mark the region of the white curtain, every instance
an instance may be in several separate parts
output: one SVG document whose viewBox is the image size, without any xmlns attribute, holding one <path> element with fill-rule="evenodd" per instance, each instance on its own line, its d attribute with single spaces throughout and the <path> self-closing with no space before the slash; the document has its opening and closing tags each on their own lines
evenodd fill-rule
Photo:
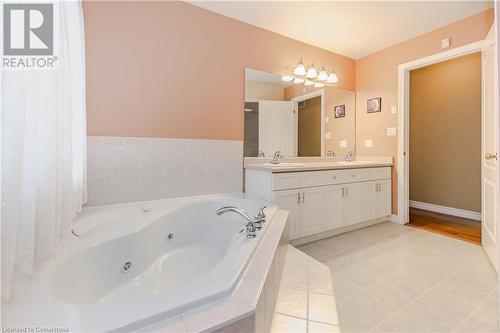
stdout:
<svg viewBox="0 0 500 333">
<path fill-rule="evenodd" d="M 72 221 L 86 200 L 86 127 L 85 104 L 85 60 L 83 16 L 81 1 L 61 1 L 54 5 L 54 38 L 58 46 L 55 50 L 58 60 L 58 70 L 15 70 L 3 71 L 1 80 L 2 134 L 2 182 L 1 186 L 2 212 L 1 230 L 2 284 L 2 297 L 6 298 L 10 296 L 13 277 L 22 272 L 31 273 L 39 260 L 51 256 L 62 237 L 71 229 Z"/>
</svg>

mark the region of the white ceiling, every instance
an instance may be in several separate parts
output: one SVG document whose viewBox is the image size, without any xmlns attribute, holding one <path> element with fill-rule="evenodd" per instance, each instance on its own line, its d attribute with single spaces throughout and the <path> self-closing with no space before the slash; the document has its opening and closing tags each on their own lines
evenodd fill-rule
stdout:
<svg viewBox="0 0 500 333">
<path fill-rule="evenodd" d="M 195 5 L 209 10 L 283 35 L 322 48 L 356 59 L 435 29 L 492 7 L 493 1 L 479 1 L 316 1 L 188 1 Z"/>
</svg>

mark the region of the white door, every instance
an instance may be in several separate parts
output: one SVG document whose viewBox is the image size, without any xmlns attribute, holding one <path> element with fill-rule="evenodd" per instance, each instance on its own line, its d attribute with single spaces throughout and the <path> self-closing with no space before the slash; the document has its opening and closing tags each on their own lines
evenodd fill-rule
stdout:
<svg viewBox="0 0 500 333">
<path fill-rule="evenodd" d="M 329 230 L 337 228 L 342 227 L 343 223 L 342 221 L 343 215 L 343 185 L 339 185 L 335 186 L 329 186 L 325 188 L 324 201 L 324 217 L 323 221 L 325 230 Z"/>
<path fill-rule="evenodd" d="M 391 214 L 391 180 L 382 180 L 375 183 L 375 189 L 375 217 L 380 217 L 387 216 Z"/>
<path fill-rule="evenodd" d="M 359 188 L 358 184 L 348 184 L 343 186 L 342 194 L 343 198 L 343 225 L 349 225 L 354 224 L 359 222 L 359 205 L 358 207 L 359 200 L 358 198 Z"/>
<path fill-rule="evenodd" d="M 273 152 L 280 151 L 283 156 L 297 156 L 297 141 L 295 128 L 297 115 L 297 102 L 289 101 L 275 101 L 261 100 L 259 103 L 259 150 L 264 152 L 266 156 L 272 156 Z"/>
<path fill-rule="evenodd" d="M 485 41 L 483 48 L 482 58 L 483 64 L 483 105 L 482 128 L 482 151 L 483 155 L 482 162 L 482 244 L 493 265 L 497 268 L 496 230 L 497 208 L 497 170 L 498 166 L 497 149 L 497 128 L 498 114 L 496 96 L 496 86 L 495 73 L 497 70 L 495 58 L 495 47 L 494 30 L 492 27 Z"/>
<path fill-rule="evenodd" d="M 291 240 L 299 237 L 300 235 L 299 223 L 300 217 L 300 207 L 301 193 L 297 190 L 287 190 L 283 191 L 274 191 L 273 194 L 272 202 L 279 206 L 280 208 L 289 212 L 288 220 L 289 234 L 289 239 Z"/>
<path fill-rule="evenodd" d="M 324 210 L 324 187 L 315 187 L 313 188 L 308 188 L 302 189 L 301 195 L 300 214 L 300 235 L 305 236 L 317 233 L 322 231 Z"/>
</svg>

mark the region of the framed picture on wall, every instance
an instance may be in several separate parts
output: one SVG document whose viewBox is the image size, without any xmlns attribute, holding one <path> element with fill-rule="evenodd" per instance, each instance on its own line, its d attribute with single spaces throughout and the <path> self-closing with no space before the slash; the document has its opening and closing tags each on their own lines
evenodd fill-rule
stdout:
<svg viewBox="0 0 500 333">
<path fill-rule="evenodd" d="M 381 98 L 379 97 L 377 98 L 372 98 L 367 100 L 367 113 L 370 113 L 381 112 Z"/>
<path fill-rule="evenodd" d="M 340 118 L 345 117 L 345 105 L 339 105 L 334 107 L 334 114 L 335 118 Z"/>
</svg>

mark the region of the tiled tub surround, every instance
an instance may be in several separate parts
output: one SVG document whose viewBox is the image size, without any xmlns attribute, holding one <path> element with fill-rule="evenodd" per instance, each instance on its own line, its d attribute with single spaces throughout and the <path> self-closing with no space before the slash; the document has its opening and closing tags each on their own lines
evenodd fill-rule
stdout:
<svg viewBox="0 0 500 333">
<path fill-rule="evenodd" d="M 182 139 L 88 136 L 88 199 L 87 206 L 95 206 L 126 202 L 143 201 L 193 195 L 234 192 L 242 192 L 243 141 Z"/>
<path fill-rule="evenodd" d="M 264 332 L 269 329 L 285 260 L 288 241 L 287 223 L 288 213 L 274 206 L 266 208 L 267 221 L 254 239 L 248 239 L 240 230 L 244 220 L 237 214 L 215 215 L 215 209 L 225 205 L 235 205 L 253 213 L 262 206 L 264 202 L 248 199 L 243 193 L 202 196 L 88 208 L 83 213 L 76 230 L 80 237 L 69 234 L 63 241 L 57 254 L 30 277 L 19 281 L 14 286 L 17 296 L 2 308 L 3 324 L 7 327 L 37 326 L 42 327 L 67 327 L 72 332 L 130 332 L 141 328 L 151 332 L 205 332 L 219 330 L 223 332 Z M 130 262 L 129 271 L 123 271 L 124 262 Z M 174 238 L 167 237 L 170 232 Z"/>
</svg>

